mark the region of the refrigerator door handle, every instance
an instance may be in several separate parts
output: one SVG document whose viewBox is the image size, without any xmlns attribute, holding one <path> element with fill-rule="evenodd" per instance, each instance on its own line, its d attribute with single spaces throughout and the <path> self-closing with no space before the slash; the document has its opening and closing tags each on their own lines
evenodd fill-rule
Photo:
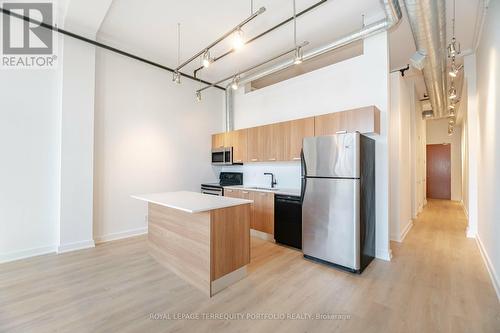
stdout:
<svg viewBox="0 0 500 333">
<path fill-rule="evenodd" d="M 304 198 L 307 182 L 307 172 L 303 149 L 301 149 L 300 157 L 301 159 L 301 172 L 302 176 L 301 185 L 301 193 L 300 200 L 302 204 L 304 200 Z"/>
</svg>

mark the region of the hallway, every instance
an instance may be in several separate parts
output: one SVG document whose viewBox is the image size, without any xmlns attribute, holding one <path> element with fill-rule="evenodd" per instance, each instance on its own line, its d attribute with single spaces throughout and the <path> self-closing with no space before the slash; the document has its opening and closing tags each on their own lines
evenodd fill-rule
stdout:
<svg viewBox="0 0 500 333">
<path fill-rule="evenodd" d="M 334 332 L 448 332 L 452 333 L 469 332 L 500 333 L 500 306 L 475 241 L 465 238 L 466 221 L 459 202 L 432 200 L 428 204 L 403 243 L 392 243 L 394 255 L 392 262 L 377 260 L 371 263 L 362 275 L 351 274 L 305 260 L 299 251 L 254 238 L 251 250 L 252 257 L 248 277 L 209 299 L 171 272 L 162 267 L 147 254 L 146 237 L 137 237 L 103 244 L 91 249 L 58 255 L 47 255 L 0 265 L 0 332 L 48 332 L 56 330 L 78 332 L 168 332 L 172 331 L 187 332 Z M 309 314 L 323 313 L 349 315 L 349 319 L 323 320 L 301 319 L 287 321 L 278 319 L 268 320 L 247 319 L 229 320 L 151 320 L 150 313 L 163 315 L 184 314 Z"/>
</svg>

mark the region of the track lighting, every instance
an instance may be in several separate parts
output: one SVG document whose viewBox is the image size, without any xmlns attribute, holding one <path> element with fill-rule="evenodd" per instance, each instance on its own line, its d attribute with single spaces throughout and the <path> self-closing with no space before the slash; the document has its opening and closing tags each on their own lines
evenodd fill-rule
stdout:
<svg viewBox="0 0 500 333">
<path fill-rule="evenodd" d="M 233 90 L 237 90 L 239 88 L 239 84 L 240 78 L 237 76 L 235 76 L 232 81 L 231 86 L 231 87 Z"/>
<path fill-rule="evenodd" d="M 425 119 L 433 117 L 434 114 L 432 110 L 426 110 L 422 112 L 422 117 Z"/>
<path fill-rule="evenodd" d="M 454 127 L 451 125 L 449 125 L 448 128 L 448 134 L 449 136 L 453 135 L 454 131 Z"/>
<path fill-rule="evenodd" d="M 301 46 L 297 46 L 295 50 L 294 60 L 294 64 L 298 65 L 298 64 L 302 63 L 303 59 L 303 53 L 302 48 Z"/>
<path fill-rule="evenodd" d="M 244 45 L 245 44 L 244 39 L 244 34 L 240 27 L 234 32 L 233 39 L 233 48 L 234 50 L 238 50 L 242 48 Z"/>
<path fill-rule="evenodd" d="M 456 39 L 457 38 L 453 37 L 450 44 L 449 44 L 447 48 L 448 50 L 448 57 L 450 58 L 454 58 L 461 53 L 460 47 L 460 43 L 456 41 Z"/>
<path fill-rule="evenodd" d="M 203 67 L 208 68 L 213 61 L 213 60 L 210 55 L 210 51 L 208 50 L 207 50 L 203 53 L 202 58 L 202 63 Z"/>
<path fill-rule="evenodd" d="M 449 91 L 449 99 L 455 99 L 457 96 L 456 88 L 454 87 L 453 82 Z"/>
<path fill-rule="evenodd" d="M 202 101 L 202 96 L 201 91 L 196 91 L 196 99 L 198 102 Z"/>
<path fill-rule="evenodd" d="M 457 77 L 457 76 L 459 72 L 462 68 L 463 67 L 462 65 L 458 66 L 456 66 L 454 60 L 453 61 L 449 72 L 449 76 L 454 78 Z"/>
<path fill-rule="evenodd" d="M 172 81 L 178 84 L 182 83 L 181 82 L 181 76 L 179 72 L 178 71 L 174 71 L 172 79 Z"/>
</svg>

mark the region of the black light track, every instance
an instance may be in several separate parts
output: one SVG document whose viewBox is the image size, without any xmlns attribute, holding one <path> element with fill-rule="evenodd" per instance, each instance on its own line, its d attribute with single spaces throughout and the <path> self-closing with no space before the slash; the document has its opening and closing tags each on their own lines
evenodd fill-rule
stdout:
<svg viewBox="0 0 500 333">
<path fill-rule="evenodd" d="M 3 8 L 0 8 L 2 13 L 28 22 L 33 23 L 45 28 L 76 39 L 90 44 L 110 51 L 150 65 L 173 73 L 175 70 L 171 68 L 152 61 L 119 49 L 110 46 L 93 40 L 49 24 L 36 20 L 26 16 L 15 13 Z M 197 82 L 200 82 L 208 85 L 212 85 L 212 83 L 181 72 L 179 72 L 183 77 L 188 78 Z M 227 89 L 218 85 L 213 87 L 215 87 L 224 91 Z"/>
</svg>

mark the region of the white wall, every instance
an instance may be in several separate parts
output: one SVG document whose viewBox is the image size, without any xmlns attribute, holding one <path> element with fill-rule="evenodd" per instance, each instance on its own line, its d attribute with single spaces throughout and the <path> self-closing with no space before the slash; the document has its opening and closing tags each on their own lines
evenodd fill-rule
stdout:
<svg viewBox="0 0 500 333">
<path fill-rule="evenodd" d="M 462 101 L 459 106 L 458 114 L 460 114 L 462 118 L 461 127 L 462 127 L 461 136 L 461 150 L 462 172 L 462 205 L 464 209 L 466 216 L 469 217 L 468 208 L 470 203 L 469 198 L 469 157 L 468 128 L 468 104 L 467 102 L 468 98 L 467 85 L 466 81 L 463 85 L 461 96 Z"/>
<path fill-rule="evenodd" d="M 46 70 L 13 69 L 11 70 L 2 70 L 0 74 L 0 90 L 2 94 L 0 101 L 0 150 L 2 154 L 0 169 L 0 262 L 32 255 L 54 251 L 56 242 L 56 231 L 58 223 L 59 201 L 59 159 L 60 137 L 60 116 L 58 104 L 58 73 L 56 69 Z"/>
<path fill-rule="evenodd" d="M 203 102 L 196 102 L 195 91 L 199 84 L 184 78 L 181 85 L 173 84 L 171 73 L 104 50 L 98 50 L 96 66 L 95 139 L 94 204 L 94 236 L 97 241 L 112 239 L 145 232 L 147 208 L 145 203 L 129 198 L 133 194 L 167 191 L 184 190 L 199 191 L 201 182 L 216 179 L 216 170 L 210 165 L 211 133 L 222 132 L 223 128 L 224 93 L 216 89 L 210 89 L 203 96 Z"/>
<path fill-rule="evenodd" d="M 478 207 L 478 224 L 477 237 L 486 260 L 500 299 L 500 183 L 499 173 L 500 167 L 500 1 L 490 1 L 481 39 L 477 53 L 477 87 L 478 109 L 478 128 L 479 144 L 475 147 L 471 146 L 470 150 L 477 149 L 478 157 Z"/>
<path fill-rule="evenodd" d="M 447 132 L 448 126 L 448 119 L 444 118 L 442 119 L 437 119 L 427 120 L 427 145 L 447 143 L 451 144 L 451 200 L 458 201 L 462 201 L 462 177 L 461 170 L 462 166 L 461 157 L 461 127 L 456 125 L 454 134 L 450 136 Z"/>
<path fill-rule="evenodd" d="M 479 127 L 478 120 L 479 116 L 478 103 L 477 80 L 476 65 L 476 55 L 472 54 L 464 57 L 464 69 L 465 83 L 467 86 L 467 99 L 462 101 L 468 105 L 466 109 L 467 113 L 465 119 L 467 127 L 467 136 L 468 156 L 467 160 L 468 168 L 467 181 L 468 179 L 467 190 L 468 205 L 466 207 L 468 215 L 468 224 L 466 233 L 468 238 L 475 238 L 477 234 L 478 216 L 478 188 L 479 178 L 478 169 L 479 137 Z"/>
<path fill-rule="evenodd" d="M 413 82 L 402 77 L 398 71 L 390 74 L 391 100 L 391 108 L 389 120 L 389 130 L 390 134 L 389 147 L 389 163 L 390 205 L 390 234 L 391 240 L 401 242 L 404 238 L 412 223 L 411 209 L 412 192 L 412 148 L 411 144 L 413 108 L 415 107 L 415 90 Z"/>
<path fill-rule="evenodd" d="M 389 103 L 388 52 L 387 33 L 383 32 L 364 40 L 364 55 L 353 58 L 246 94 L 241 89 L 235 94 L 234 107 L 234 123 L 236 129 L 339 111 L 370 105 L 376 105 L 381 111 L 381 135 L 376 137 L 376 179 L 377 195 L 376 204 L 377 226 L 377 257 L 390 260 L 388 213 L 389 209 L 388 196 L 388 169 L 387 132 Z"/>
</svg>

